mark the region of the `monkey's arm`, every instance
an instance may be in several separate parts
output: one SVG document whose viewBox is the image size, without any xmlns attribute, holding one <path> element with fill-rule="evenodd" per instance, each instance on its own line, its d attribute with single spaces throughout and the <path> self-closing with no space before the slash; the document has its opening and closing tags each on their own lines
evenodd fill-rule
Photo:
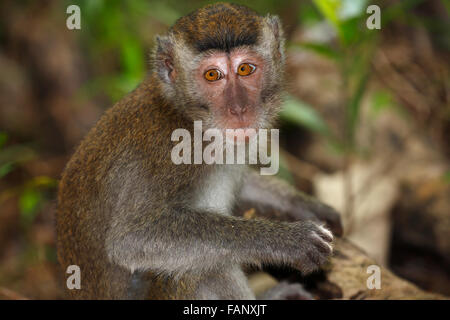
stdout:
<svg viewBox="0 0 450 320">
<path fill-rule="evenodd" d="M 259 174 L 255 170 L 249 169 L 245 174 L 242 188 L 239 194 L 237 207 L 239 211 L 244 212 L 254 207 L 258 215 L 266 217 L 290 221 L 305 220 L 324 221 L 336 236 L 342 236 L 342 227 L 339 214 L 334 209 L 299 191 L 287 183 L 272 176 L 264 176 Z"/>
<path fill-rule="evenodd" d="M 272 221 L 261 219 L 246 219 L 183 208 L 175 208 L 168 211 L 160 213 L 147 220 L 132 219 L 133 225 L 127 225 L 126 221 L 120 224 L 121 233 L 112 232 L 108 240 L 109 254 L 111 259 L 117 263 L 134 270 L 151 270 L 165 274 L 203 273 L 212 271 L 235 264 L 248 263 L 257 265 L 264 263 L 289 265 L 306 273 L 312 271 L 325 262 L 331 251 L 331 245 L 332 237 L 330 232 L 322 227 L 310 221 L 305 221 L 292 223 Z"/>
</svg>

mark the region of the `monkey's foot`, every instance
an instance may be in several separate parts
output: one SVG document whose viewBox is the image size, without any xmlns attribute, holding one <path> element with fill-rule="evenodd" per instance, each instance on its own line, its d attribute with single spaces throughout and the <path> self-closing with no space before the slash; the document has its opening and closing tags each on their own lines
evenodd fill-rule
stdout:
<svg viewBox="0 0 450 320">
<path fill-rule="evenodd" d="M 304 288 L 300 283 L 290 283 L 283 281 L 277 285 L 264 293 L 259 298 L 262 300 L 314 300 L 314 297 L 308 292 Z"/>
</svg>

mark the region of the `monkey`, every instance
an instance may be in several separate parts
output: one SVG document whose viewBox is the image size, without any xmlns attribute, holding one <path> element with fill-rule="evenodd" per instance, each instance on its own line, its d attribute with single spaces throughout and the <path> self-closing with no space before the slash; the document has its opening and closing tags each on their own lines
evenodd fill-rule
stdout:
<svg viewBox="0 0 450 320">
<path fill-rule="evenodd" d="M 68 290 L 70 297 L 76 299 L 255 299 L 242 267 L 248 265 L 260 266 L 268 264 L 292 267 L 307 275 L 325 263 L 332 253 L 333 234 L 340 235 L 342 231 L 338 213 L 330 207 L 315 200 L 276 178 L 262 175 L 245 165 L 213 164 L 174 164 L 170 157 L 174 143 L 171 139 L 171 133 L 179 127 L 193 132 L 193 121 L 201 120 L 204 128 L 268 128 L 274 125 L 281 105 L 284 79 L 284 35 L 279 17 L 272 15 L 262 16 L 246 6 L 219 2 L 199 9 L 177 20 L 164 36 L 156 36 L 156 44 L 152 57 L 152 68 L 140 85 L 106 112 L 84 138 L 67 164 L 59 181 L 56 221 L 58 259 L 64 271 L 70 265 L 79 265 L 81 273 L 81 289 Z M 259 217 L 246 219 L 242 215 L 244 208 L 256 208 Z"/>
</svg>

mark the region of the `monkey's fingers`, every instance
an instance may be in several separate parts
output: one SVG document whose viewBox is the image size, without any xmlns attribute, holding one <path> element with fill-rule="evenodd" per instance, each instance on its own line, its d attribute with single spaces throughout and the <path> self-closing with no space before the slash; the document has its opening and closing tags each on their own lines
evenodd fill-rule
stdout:
<svg viewBox="0 0 450 320">
<path fill-rule="evenodd" d="M 340 215 L 337 211 L 330 207 L 325 205 L 323 205 L 323 207 L 319 210 L 317 215 L 318 219 L 325 222 L 328 228 L 332 231 L 333 235 L 340 237 L 343 233 L 343 229 L 341 221 Z"/>
<path fill-rule="evenodd" d="M 308 209 L 312 212 L 316 219 L 320 221 L 325 223 L 327 227 L 332 231 L 333 235 L 338 237 L 342 236 L 343 232 L 343 228 L 342 226 L 340 214 L 333 208 L 329 206 L 318 201 L 313 201 L 315 202 L 309 204 Z"/>
<path fill-rule="evenodd" d="M 310 273 L 320 268 L 320 266 L 327 262 L 332 253 L 332 245 L 333 237 L 330 231 L 314 221 L 310 221 L 295 222 L 293 225 L 296 232 L 297 243 L 296 244 L 295 257 L 293 261 L 293 266 L 304 274 Z"/>
</svg>

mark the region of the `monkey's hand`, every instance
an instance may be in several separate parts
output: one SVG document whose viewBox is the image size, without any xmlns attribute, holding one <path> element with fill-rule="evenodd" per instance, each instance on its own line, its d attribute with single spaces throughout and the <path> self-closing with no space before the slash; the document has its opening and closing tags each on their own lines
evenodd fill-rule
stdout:
<svg viewBox="0 0 450 320">
<path fill-rule="evenodd" d="M 318 200 L 297 190 L 287 183 L 274 177 L 260 175 L 253 170 L 248 170 L 245 175 L 242 189 L 238 201 L 241 211 L 244 212 L 252 208 L 256 209 L 258 215 L 278 220 L 291 221 L 299 221 L 312 220 L 318 222 L 325 222 L 328 228 L 330 228 L 335 236 L 341 236 L 343 232 L 339 213 L 332 208 L 322 203 Z"/>
<path fill-rule="evenodd" d="M 304 274 L 307 274 L 315 270 L 325 263 L 332 253 L 332 245 L 333 237 L 331 232 L 322 226 L 312 221 L 300 221 L 289 224 L 290 241 L 283 244 L 287 247 L 282 248 L 289 256 L 289 264 L 300 271 Z"/>
</svg>

